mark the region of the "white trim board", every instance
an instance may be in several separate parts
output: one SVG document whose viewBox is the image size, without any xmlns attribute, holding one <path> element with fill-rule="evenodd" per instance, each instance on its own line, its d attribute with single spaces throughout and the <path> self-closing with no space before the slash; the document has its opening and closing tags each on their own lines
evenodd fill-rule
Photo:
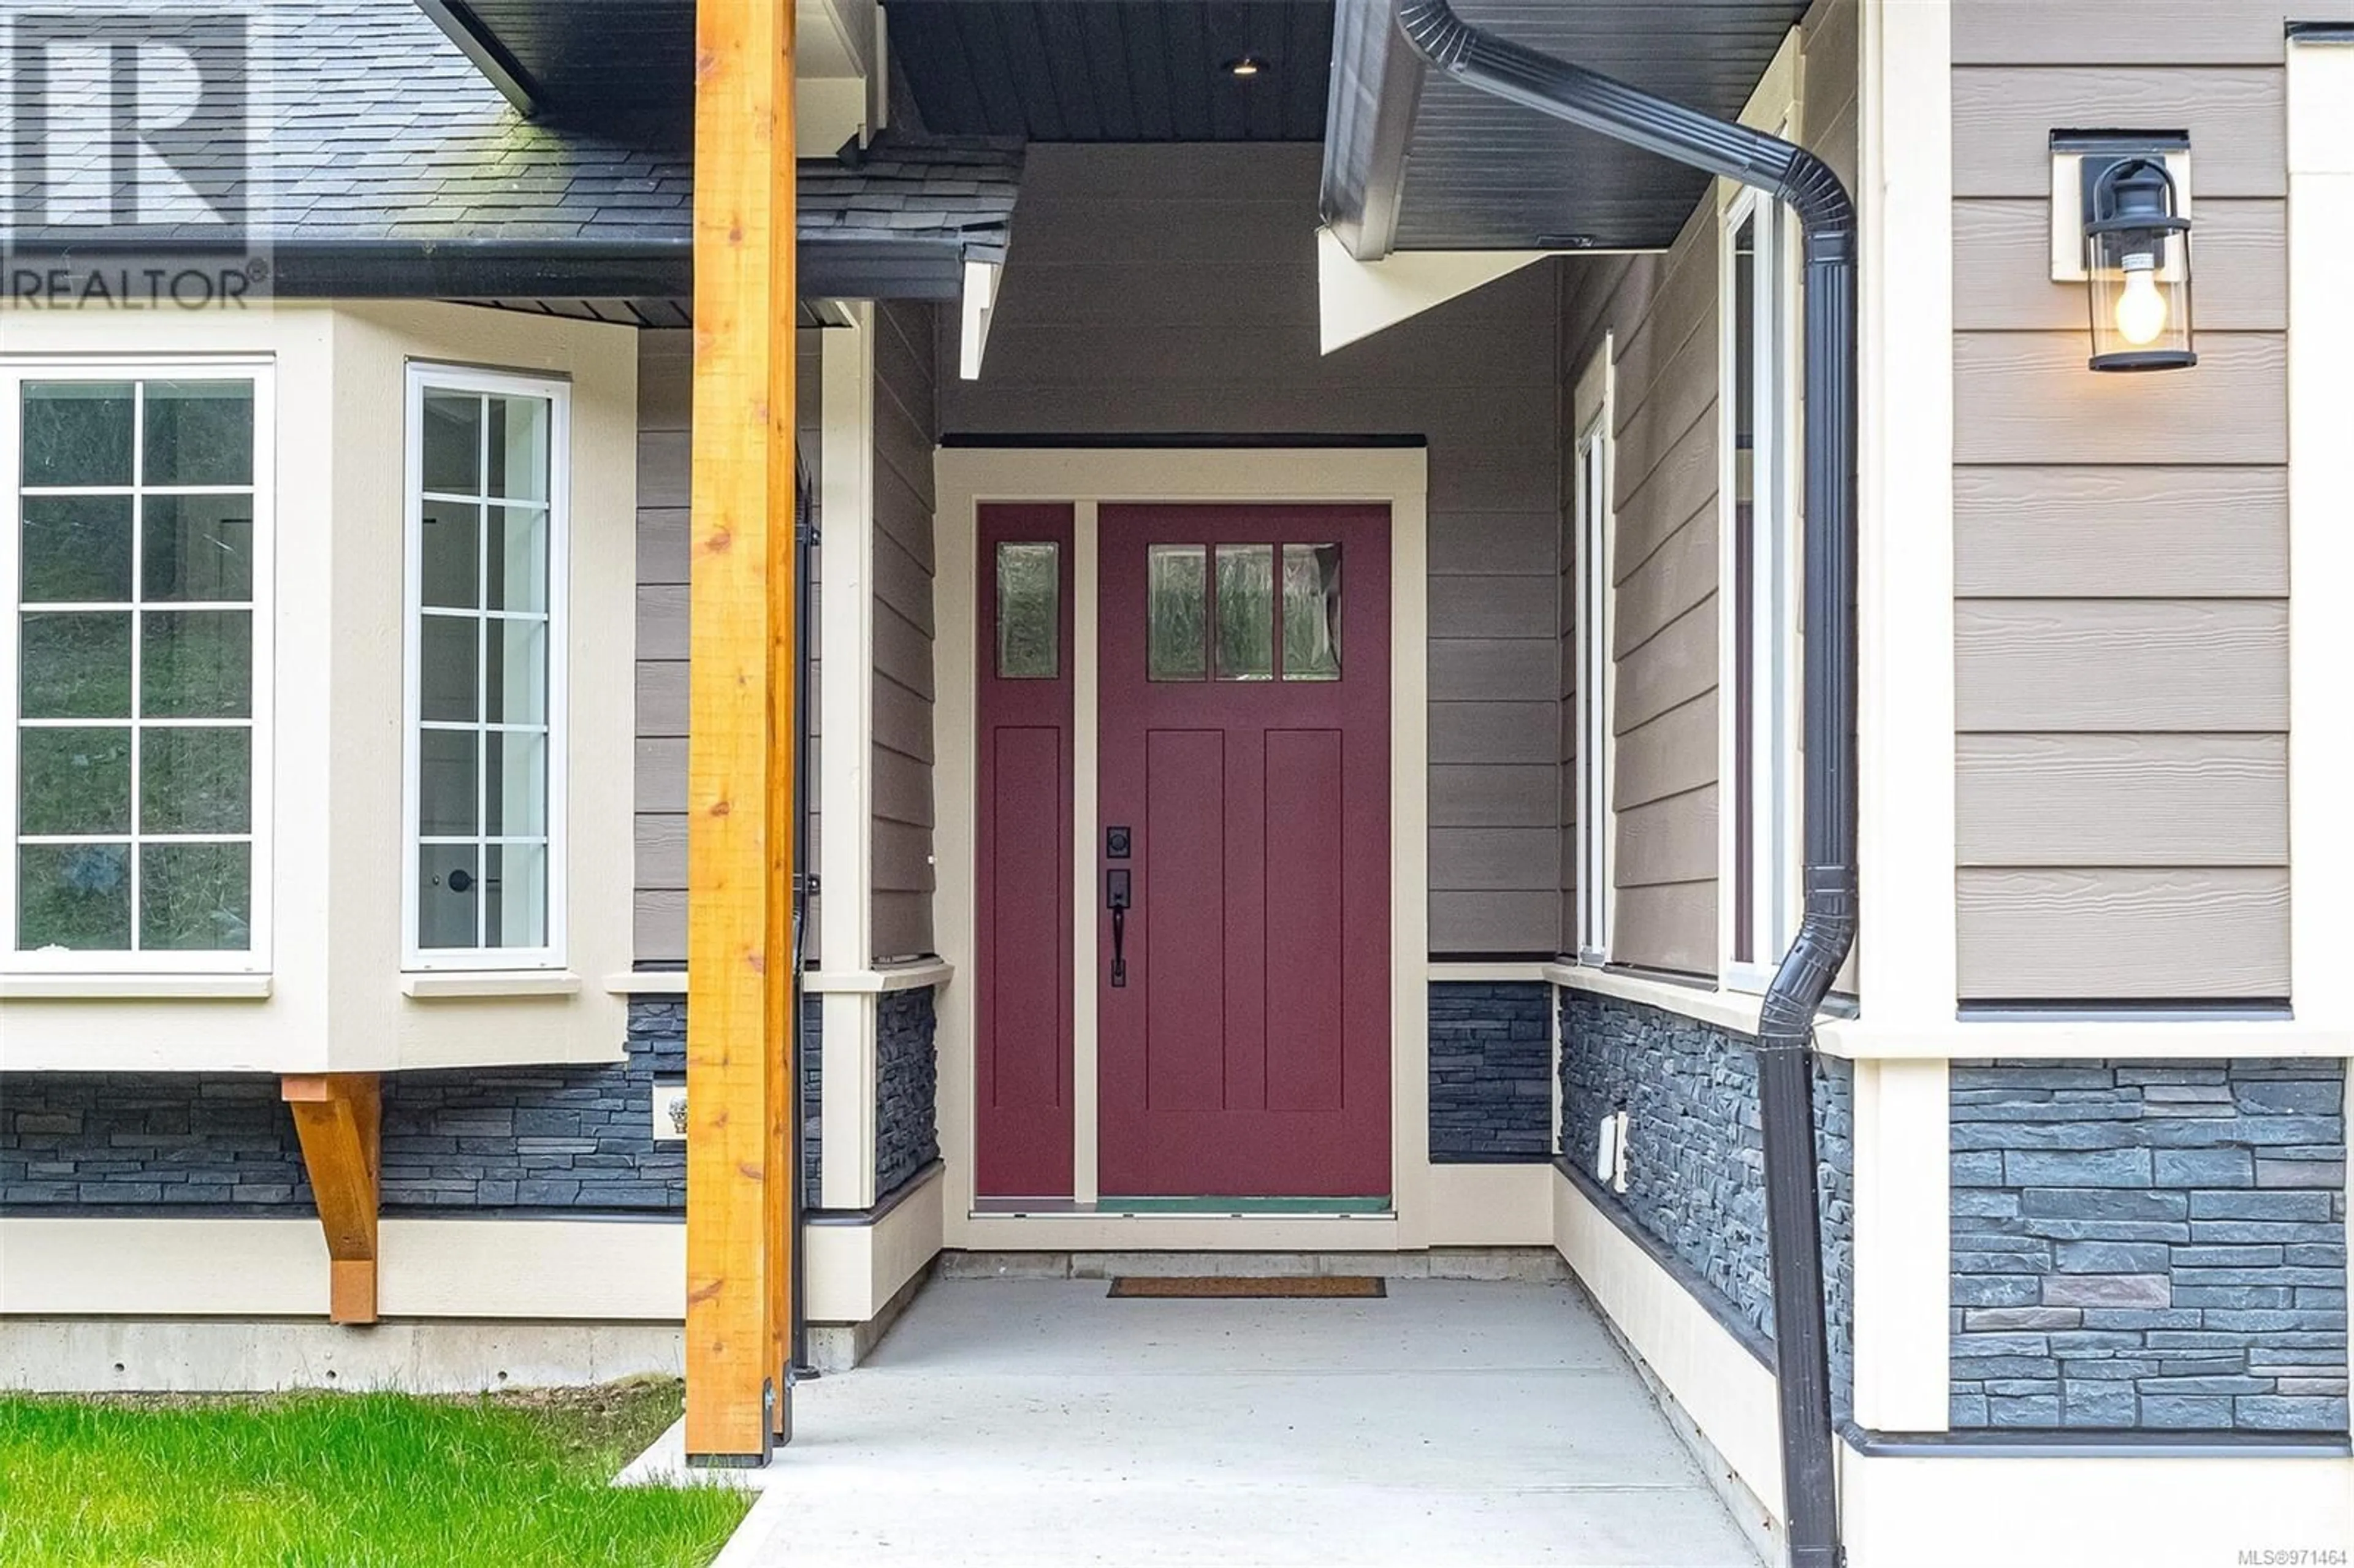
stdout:
<svg viewBox="0 0 2354 1568">
<path fill-rule="evenodd" d="M 1555 254 L 1600 255 L 1621 253 L 1604 250 L 1549 250 L 1403 251 L 1374 260 L 1359 260 L 1330 228 L 1317 232 L 1320 353 L 1328 355 Z"/>
<path fill-rule="evenodd" d="M 821 333 L 821 452 L 819 513 L 824 541 L 818 553 L 821 662 L 819 701 L 823 723 L 816 789 L 822 821 L 818 870 L 822 888 L 814 952 L 833 969 L 858 969 L 871 965 L 871 769 L 874 629 L 875 468 L 873 425 L 876 319 L 872 302 L 844 305 L 853 321 L 849 328 Z"/>
<path fill-rule="evenodd" d="M 2354 622 L 2340 600 L 2354 569 L 2354 387 L 2346 367 L 2354 362 L 2354 302 L 2346 287 L 2345 258 L 2354 251 L 2354 45 L 2291 39 L 2286 49 L 2288 140 L 2288 308 L 2296 333 L 2288 365 L 2290 621 L 2289 830 L 2292 993 L 2299 1017 L 2340 1031 L 2354 1030 L 2354 966 L 2346 962 L 2343 918 L 2328 918 L 2354 883 L 2354 818 L 2344 810 L 2344 781 L 2354 773 L 2354 731 L 2346 722 L 2343 696 L 2346 671 L 2354 668 Z"/>
<path fill-rule="evenodd" d="M 938 1168 L 870 1224 L 811 1224 L 802 1227 L 806 1312 L 811 1322 L 857 1324 L 872 1320 L 910 1279 L 929 1265 L 942 1248 L 944 1175 Z"/>
<path fill-rule="evenodd" d="M 1987 1565 L 2133 1564 L 2135 1568 L 2194 1568 L 2259 1560 L 2263 1545 L 2314 1549 L 2305 1561 L 2323 1563 L 2354 1540 L 2354 1461 L 2342 1457 L 2172 1457 L 2158 1452 L 2129 1457 L 1865 1456 L 1842 1448 L 1840 1465 L 1845 1542 L 1851 1568 L 1983 1568 Z M 2276 1560 L 2298 1561 L 2295 1549 Z"/>
<path fill-rule="evenodd" d="M 1869 1005 L 1876 1023 L 1906 1027 L 1951 1020 L 1958 991 L 1956 950 L 1953 313 L 1952 0 L 1866 0 L 1861 8 L 1861 436 L 1859 447 L 1859 746 L 1860 930 L 1853 965 L 1871 964 Z"/>
<path fill-rule="evenodd" d="M 1094 808 L 1096 508 L 1099 502 L 1377 503 L 1389 506 L 1391 547 L 1393 1195 L 1394 1221 L 1286 1222 L 1302 1239 L 1279 1241 L 1265 1222 L 1106 1220 L 1094 1216 L 974 1216 L 972 1181 L 975 993 L 970 985 L 948 988 L 939 1011 L 939 1128 L 949 1173 L 946 1245 L 957 1247 L 1133 1245 L 1416 1247 L 1445 1241 L 1430 1230 L 1440 1213 L 1427 1149 L 1427 456 L 1421 448 L 1188 449 L 947 449 L 937 453 L 936 831 L 938 883 L 935 904 L 942 960 L 970 972 L 977 916 L 977 505 L 987 501 L 1044 501 L 1074 503 L 1074 830 L 1079 910 L 1093 908 L 1097 813 Z M 1080 988 L 1074 1047 L 1075 1198 L 1095 1197 L 1094 921 L 1075 919 L 1074 984 Z M 1147 1224 L 1181 1241 L 1140 1243 L 1132 1227 Z"/>
<path fill-rule="evenodd" d="M 1554 1244 L 1594 1300 L 1690 1419 L 1729 1464 L 1745 1487 L 1779 1517 L 1782 1506 L 1778 1414 L 1774 1374 L 1659 1264 L 1558 1171 L 1551 1171 Z"/>
<path fill-rule="evenodd" d="M 325 1318 L 329 1261 L 317 1219 L 214 1217 L 54 1218 L 15 1216 L 0 1219 L 0 1314 Z M 380 1225 L 380 1304 L 384 1316 L 680 1321 L 684 1307 L 684 1227 L 667 1216 L 642 1220 L 385 1219 Z"/>
<path fill-rule="evenodd" d="M 313 1217 L 155 1216 L 86 1218 L 11 1215 L 0 1221 L 0 1316 L 282 1319 L 325 1319 L 329 1261 L 320 1227 Z M 684 1225 L 673 1214 L 636 1219 L 387 1218 L 381 1223 L 381 1308 L 386 1318 L 681 1322 L 684 1308 Z M 804 1226 L 809 1312 L 815 1321 L 864 1322 L 940 1250 L 941 1181 L 937 1173 L 870 1224 Z"/>
<path fill-rule="evenodd" d="M 821 520 L 823 540 L 818 555 L 820 637 L 819 706 L 823 717 L 815 788 L 820 821 L 817 953 L 839 970 L 864 970 L 872 959 L 875 449 L 876 308 L 871 301 L 844 304 L 851 326 L 821 334 Z M 875 1000 L 861 989 L 811 987 L 820 997 L 825 1068 L 821 1087 L 822 1126 L 818 1202 L 828 1208 L 860 1209 L 874 1202 L 877 1125 Z"/>
<path fill-rule="evenodd" d="M 2248 1057 L 2354 1057 L 2354 1029 L 2300 1021 L 2168 1016 L 2076 1019 L 2059 1013 L 2044 1018 L 1962 1021 L 1950 1014 L 1917 1024 L 1887 1022 L 1873 1014 L 1850 1019 L 1819 1013 L 1815 1022 L 1816 1046 L 1825 1054 L 1851 1060 L 1941 1060 L 1988 1057 L 2183 1059 Z M 1744 1034 L 1756 1033 L 1761 997 L 1562 961 L 1541 966 L 1544 978 L 1565 989 L 1614 997 Z"/>
</svg>

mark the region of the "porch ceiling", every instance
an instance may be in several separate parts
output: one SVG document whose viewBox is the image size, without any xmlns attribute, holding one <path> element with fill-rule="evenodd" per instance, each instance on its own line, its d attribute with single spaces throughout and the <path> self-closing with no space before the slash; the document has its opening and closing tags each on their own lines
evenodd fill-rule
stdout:
<svg viewBox="0 0 2354 1568">
<path fill-rule="evenodd" d="M 1333 16 L 1333 0 L 889 0 L 890 48 L 928 130 L 938 133 L 1012 136 L 1055 142 L 1318 141 L 1324 132 Z M 1226 68 L 1247 57 L 1260 68 L 1248 77 L 1236 77 Z"/>
<path fill-rule="evenodd" d="M 1341 0 L 1334 133 L 1326 144 L 1325 207 L 1345 235 L 1361 219 L 1370 233 L 1351 248 L 1363 260 L 1395 250 L 1668 247 L 1710 183 L 1706 175 L 1476 91 L 1413 63 L 1391 20 L 1394 0 Z M 1463 21 L 1723 118 L 1737 117 L 1787 32 L 1808 7 L 1801 0 L 1454 0 Z"/>
</svg>

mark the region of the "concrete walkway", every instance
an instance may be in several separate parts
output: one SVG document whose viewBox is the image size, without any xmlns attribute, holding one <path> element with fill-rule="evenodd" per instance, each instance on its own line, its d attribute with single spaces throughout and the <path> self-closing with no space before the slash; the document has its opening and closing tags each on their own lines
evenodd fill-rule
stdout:
<svg viewBox="0 0 2354 1568">
<path fill-rule="evenodd" d="M 929 1285 L 865 1367 L 804 1385 L 796 1393 L 797 1440 L 758 1479 L 764 1490 L 718 1568 L 828 1568 L 854 1565 L 1335 1565 L 1568 1564 L 1755 1568 L 1756 1559 L 1590 1308 L 1566 1285 L 1393 1280 L 1384 1300 L 1110 1300 L 1096 1280 L 940 1280 Z"/>
</svg>

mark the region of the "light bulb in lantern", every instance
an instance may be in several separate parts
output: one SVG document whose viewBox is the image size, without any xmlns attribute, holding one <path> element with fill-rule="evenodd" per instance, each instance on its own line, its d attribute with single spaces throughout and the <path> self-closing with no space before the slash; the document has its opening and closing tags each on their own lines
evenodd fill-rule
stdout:
<svg viewBox="0 0 2354 1568">
<path fill-rule="evenodd" d="M 2124 285 L 2115 308 L 2115 323 L 2119 335 L 2128 344 L 2139 348 L 2154 342 L 2166 331 L 2168 312 L 2167 300 L 2157 286 L 2155 256 L 2137 253 L 2124 259 Z"/>
</svg>

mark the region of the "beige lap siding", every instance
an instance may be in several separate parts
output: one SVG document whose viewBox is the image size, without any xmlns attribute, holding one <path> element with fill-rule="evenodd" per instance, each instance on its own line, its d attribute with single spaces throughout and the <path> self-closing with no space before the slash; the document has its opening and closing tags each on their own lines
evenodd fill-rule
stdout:
<svg viewBox="0 0 2354 1568">
<path fill-rule="evenodd" d="M 2168 10 L 2162 26 L 2124 26 L 2102 0 L 1956 0 L 1954 12 L 1956 811 L 1959 987 L 1965 1001 L 2285 997 L 2288 977 L 2285 48 L 2282 7 L 2243 1 Z M 2084 289 L 2049 281 L 2049 132 L 2086 125 L 2190 131 L 2199 366 L 2141 377 L 2091 373 Z M 2354 17 L 2347 0 L 2296 7 L 2299 18 Z"/>
<path fill-rule="evenodd" d="M 1721 569 L 1721 233 L 1712 192 L 1665 254 L 1573 260 L 1563 268 L 1562 385 L 1572 387 L 1610 334 L 1615 367 L 1612 701 L 1613 920 L 1609 956 L 1614 962 L 1713 978 L 1719 967 Z M 1800 38 L 1797 136 L 1851 182 L 1856 165 L 1858 9 L 1854 0 L 1825 0 L 1808 14 Z M 1564 930 L 1575 936 L 1575 575 L 1573 493 L 1564 480 L 1559 588 Z M 1564 474 L 1572 473 L 1577 433 L 1564 419 Z"/>
<path fill-rule="evenodd" d="M 686 938 L 687 590 L 690 552 L 689 494 L 692 332 L 652 329 L 639 334 L 638 658 L 636 676 L 634 940 L 637 962 L 660 965 L 684 962 Z M 820 370 L 816 328 L 803 328 L 799 334 L 798 392 L 801 455 L 815 480 L 819 455 Z M 812 800 L 808 863 L 817 863 L 819 817 Z M 818 927 L 813 899 L 809 931 L 812 959 Z M 814 734 L 821 716 L 812 710 L 809 723 Z M 813 704 L 817 688 L 813 662 L 811 694 Z"/>
<path fill-rule="evenodd" d="M 931 307 L 903 302 L 878 304 L 875 320 L 875 652 L 872 704 L 872 957 L 884 959 L 928 954 L 935 948 L 932 921 L 934 628 L 932 591 L 937 342 Z"/>
<path fill-rule="evenodd" d="M 1430 948 L 1436 953 L 1553 953 L 1560 943 L 1557 610 L 1560 388 L 1553 363 L 1556 296 L 1553 269 L 1538 265 L 1325 357 L 1319 353 L 1315 239 L 1320 159 L 1317 147 L 1208 145 L 1101 147 L 1035 144 L 1028 154 L 1018 226 L 980 381 L 941 380 L 942 429 L 953 435 L 1417 436 L 1427 440 L 1429 470 Z M 942 365 L 953 364 L 953 319 L 944 319 Z"/>
<path fill-rule="evenodd" d="M 1612 800 L 1616 810 L 1612 960 L 1658 969 L 1712 975 L 1716 966 L 1718 850 L 1718 234 L 1712 195 L 1665 255 L 1598 259 L 1565 267 L 1563 378 L 1573 384 L 1610 333 L 1615 349 L 1613 624 Z M 1573 780 L 1575 759 L 1574 540 L 1564 535 L 1563 580 L 1564 761 Z M 1563 816 L 1574 845 L 1575 789 L 1564 789 Z M 1575 896 L 1574 854 L 1563 887 Z"/>
</svg>

